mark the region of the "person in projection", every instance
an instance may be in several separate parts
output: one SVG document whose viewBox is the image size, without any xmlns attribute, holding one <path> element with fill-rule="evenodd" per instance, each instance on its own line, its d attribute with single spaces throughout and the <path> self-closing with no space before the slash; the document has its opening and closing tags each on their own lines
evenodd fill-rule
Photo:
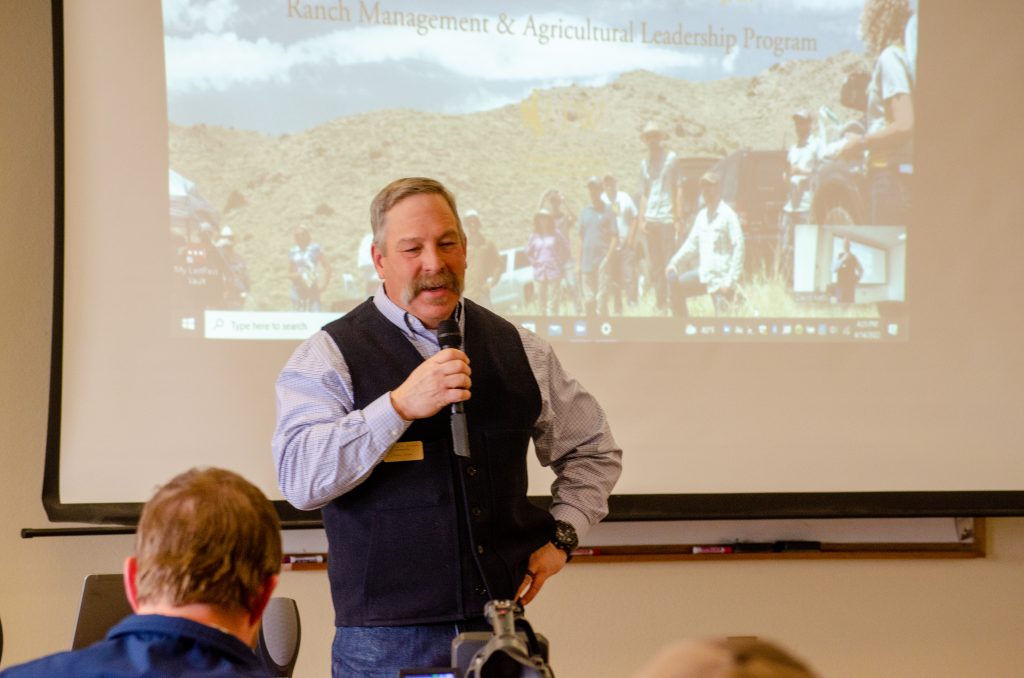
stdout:
<svg viewBox="0 0 1024 678">
<path fill-rule="evenodd" d="M 642 195 L 639 209 L 640 221 L 640 232 L 646 235 L 648 266 L 655 295 L 656 308 L 664 313 L 668 308 L 668 288 L 665 274 L 667 262 L 675 247 L 677 226 L 681 208 L 680 188 L 676 154 L 665 146 L 669 134 L 655 122 L 647 122 L 640 135 L 647 148 L 647 155 L 641 162 L 641 173 Z"/>
<path fill-rule="evenodd" d="M 576 224 L 576 215 L 569 209 L 562 192 L 556 189 L 551 189 L 542 194 L 538 209 L 547 209 L 550 215 L 552 223 L 555 229 L 562 234 L 569 245 L 569 254 L 564 263 L 564 269 L 561 279 L 562 291 L 558 294 L 569 307 L 568 312 L 580 315 L 583 311 L 581 283 L 573 248 L 573 237 Z"/>
<path fill-rule="evenodd" d="M 745 240 L 738 217 L 733 209 L 721 199 L 720 178 L 717 173 L 710 171 L 701 176 L 700 185 L 705 207 L 699 211 L 689 234 L 679 249 L 671 258 L 665 270 L 669 282 L 673 316 L 688 317 L 687 298 L 710 293 L 717 314 L 736 298 L 738 281 L 742 272 Z M 696 268 L 685 268 L 684 264 L 695 254 L 699 259 Z"/>
<path fill-rule="evenodd" d="M 562 297 L 562 282 L 566 267 L 566 262 L 570 257 L 570 246 L 568 240 L 561 230 L 555 227 L 551 212 L 545 208 L 541 208 L 535 213 L 533 221 L 533 231 L 527 243 L 527 255 L 533 271 L 533 278 L 536 284 L 536 292 L 540 314 L 548 316 L 558 315 Z"/>
<path fill-rule="evenodd" d="M 863 268 L 859 260 L 851 251 L 851 240 L 845 237 L 842 251 L 838 254 L 833 265 L 833 272 L 835 276 L 835 295 L 837 303 L 849 304 L 855 302 L 855 296 L 856 288 L 863 275 Z"/>
<path fill-rule="evenodd" d="M 225 309 L 225 280 L 228 275 L 228 267 L 215 243 L 215 228 L 210 222 L 202 222 L 198 231 L 197 242 L 190 243 L 187 252 L 188 283 L 196 295 L 201 301 L 203 309 Z"/>
<path fill-rule="evenodd" d="M 874 225 L 906 225 L 910 202 L 908 179 L 913 170 L 912 143 L 915 121 L 913 97 L 915 70 L 904 44 L 906 29 L 912 15 L 909 0 L 866 0 L 860 20 L 860 34 L 874 65 L 867 89 L 866 133 L 848 135 L 844 155 L 851 158 L 864 158 L 868 178 L 870 213 L 870 223 Z"/>
<path fill-rule="evenodd" d="M 229 310 L 241 310 L 248 298 L 251 286 L 246 260 L 236 249 L 233 229 L 228 225 L 224 225 L 220 231 L 220 237 L 215 244 L 224 265 L 223 277 L 224 293 L 224 307 Z"/>
<path fill-rule="evenodd" d="M 608 174 L 603 179 L 603 190 L 602 199 L 611 209 L 616 219 L 617 239 L 616 246 L 609 259 L 609 293 L 613 310 L 617 315 L 623 312 L 623 296 L 627 308 L 631 310 L 635 308 L 638 297 L 636 240 L 637 208 L 629 194 L 618 189 L 618 183 L 615 176 Z"/>
<path fill-rule="evenodd" d="M 788 191 L 787 199 L 782 210 L 778 247 L 778 258 L 779 268 L 787 277 L 791 276 L 793 263 L 793 230 L 795 225 L 810 223 L 810 213 L 812 199 L 811 178 L 821 161 L 821 147 L 819 138 L 812 135 L 812 119 L 808 110 L 802 108 L 796 110 L 792 116 L 796 137 L 795 143 L 791 145 L 787 153 L 787 164 L 785 175 Z"/>
<path fill-rule="evenodd" d="M 584 307 L 586 316 L 607 315 L 611 272 L 610 261 L 618 245 L 618 233 L 614 214 L 609 204 L 603 200 L 603 182 L 595 176 L 588 179 L 587 186 L 590 203 L 581 210 L 578 223 L 580 236 L 580 267 L 584 293 Z"/>
<path fill-rule="evenodd" d="M 465 295 L 476 302 L 488 307 L 491 307 L 491 289 L 500 279 L 504 271 L 504 262 L 495 244 L 483 234 L 480 216 L 476 210 L 470 209 L 463 216 L 463 221 L 467 234 L 467 263 Z"/>
<path fill-rule="evenodd" d="M 321 311 L 321 294 L 329 284 L 332 272 L 331 267 L 320 245 L 312 241 L 311 233 L 306 225 L 299 225 L 294 232 L 294 243 L 289 252 L 289 279 L 291 283 L 292 310 L 317 312 Z"/>
</svg>

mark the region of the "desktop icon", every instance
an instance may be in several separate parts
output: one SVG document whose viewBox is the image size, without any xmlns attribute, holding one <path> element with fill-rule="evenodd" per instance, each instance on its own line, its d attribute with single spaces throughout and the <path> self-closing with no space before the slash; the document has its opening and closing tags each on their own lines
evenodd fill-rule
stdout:
<svg viewBox="0 0 1024 678">
<path fill-rule="evenodd" d="M 587 334 L 587 321 L 583 320 L 578 320 L 574 322 L 574 332 L 575 336 L 580 337 L 585 337 Z"/>
<path fill-rule="evenodd" d="M 600 331 L 603 336 L 610 336 L 612 333 L 612 325 L 608 322 L 603 322 L 600 327 Z"/>
<path fill-rule="evenodd" d="M 557 323 L 553 323 L 548 325 L 548 335 L 552 337 L 561 337 L 563 334 L 563 326 Z"/>
</svg>

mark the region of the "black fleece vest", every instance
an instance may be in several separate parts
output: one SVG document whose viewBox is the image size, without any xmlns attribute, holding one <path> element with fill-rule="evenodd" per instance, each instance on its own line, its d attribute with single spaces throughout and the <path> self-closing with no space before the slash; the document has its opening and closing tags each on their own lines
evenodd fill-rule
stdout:
<svg viewBox="0 0 1024 678">
<path fill-rule="evenodd" d="M 551 515 L 527 501 L 526 453 L 532 429 L 541 411 L 541 395 L 515 326 L 470 301 L 465 301 L 465 347 L 472 369 L 472 398 L 465 403 L 472 459 L 466 460 L 453 455 L 448 407 L 431 418 L 414 421 L 400 440 L 423 442 L 424 460 L 380 463 L 363 483 L 321 509 L 329 545 L 329 577 L 338 626 L 388 626 L 450 621 L 482 616 L 484 603 L 491 598 L 512 598 L 524 575 L 529 555 L 549 540 L 554 525 Z M 351 372 L 356 409 L 360 409 L 401 384 L 423 360 L 409 340 L 369 300 L 323 328 L 336 342 Z"/>
</svg>

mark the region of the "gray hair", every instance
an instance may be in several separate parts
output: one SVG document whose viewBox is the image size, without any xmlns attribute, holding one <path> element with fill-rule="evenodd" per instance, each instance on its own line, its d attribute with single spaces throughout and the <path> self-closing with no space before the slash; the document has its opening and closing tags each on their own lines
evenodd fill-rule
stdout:
<svg viewBox="0 0 1024 678">
<path fill-rule="evenodd" d="M 427 194 L 434 194 L 439 195 L 446 201 L 457 223 L 460 239 L 465 243 L 466 237 L 459 214 L 454 196 L 439 182 L 433 179 L 424 177 L 408 177 L 394 180 L 386 186 L 374 197 L 370 207 L 370 217 L 373 236 L 373 242 L 377 249 L 384 253 L 386 237 L 386 215 L 393 207 L 403 200 L 414 195 Z"/>
</svg>

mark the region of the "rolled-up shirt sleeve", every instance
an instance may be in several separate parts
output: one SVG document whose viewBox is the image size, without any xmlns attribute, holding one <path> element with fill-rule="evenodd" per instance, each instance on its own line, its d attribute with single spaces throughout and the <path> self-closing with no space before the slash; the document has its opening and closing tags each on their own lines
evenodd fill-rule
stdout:
<svg viewBox="0 0 1024 678">
<path fill-rule="evenodd" d="M 604 412 L 597 400 L 566 372 L 549 344 L 531 332 L 520 328 L 520 333 L 527 356 L 542 395 L 542 410 L 534 429 L 534 443 L 540 464 L 553 468 L 556 475 L 551 487 L 552 499 L 551 513 L 555 518 L 572 524 L 581 538 L 608 513 L 608 498 L 621 472 L 621 450 L 614 439 Z"/>
<path fill-rule="evenodd" d="M 276 383 L 277 425 L 271 442 L 279 486 L 286 500 L 296 508 L 310 510 L 319 508 L 352 489 L 365 480 L 391 447 L 409 426 L 395 411 L 387 392 L 361 410 L 354 407 L 354 398 L 349 370 L 337 345 L 326 332 L 320 331 L 298 347 L 282 370 Z"/>
</svg>

